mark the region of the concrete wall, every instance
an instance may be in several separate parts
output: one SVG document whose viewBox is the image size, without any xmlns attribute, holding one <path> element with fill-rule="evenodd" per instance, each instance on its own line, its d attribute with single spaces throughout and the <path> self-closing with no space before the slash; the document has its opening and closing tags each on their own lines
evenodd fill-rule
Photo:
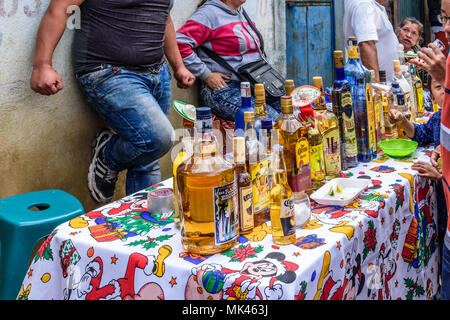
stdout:
<svg viewBox="0 0 450 320">
<path fill-rule="evenodd" d="M 99 206 L 90 197 L 87 187 L 87 172 L 90 161 L 90 146 L 92 138 L 99 129 L 105 125 L 84 99 L 72 74 L 70 54 L 74 31 L 70 29 L 66 30 L 55 52 L 53 59 L 53 66 L 62 76 L 65 88 L 56 95 L 48 97 L 34 93 L 29 87 L 29 78 L 31 73 L 36 33 L 42 17 L 50 0 L 0 0 L 0 198 L 32 191 L 55 188 L 64 190 L 76 196 L 83 204 L 86 210 L 91 210 Z M 279 70 L 285 73 L 285 53 L 284 1 L 270 0 L 248 0 L 246 7 L 250 15 L 255 18 L 258 27 L 262 30 L 270 60 Z M 195 10 L 199 0 L 176 0 L 172 15 L 177 29 Z M 198 104 L 197 85 L 188 90 L 179 90 L 173 82 L 172 87 L 172 98 Z M 171 177 L 171 165 L 170 152 L 161 160 L 163 178 Z M 114 199 L 124 197 L 124 173 L 121 172 Z M 181 118 L 173 111 L 169 119 L 175 128 L 181 127 Z"/>
</svg>

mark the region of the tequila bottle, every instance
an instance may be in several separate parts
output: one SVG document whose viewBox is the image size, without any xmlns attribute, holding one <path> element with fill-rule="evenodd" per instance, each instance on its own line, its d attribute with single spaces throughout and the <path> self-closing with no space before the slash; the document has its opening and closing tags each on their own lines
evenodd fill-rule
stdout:
<svg viewBox="0 0 450 320">
<path fill-rule="evenodd" d="M 416 112 L 416 117 L 423 117 L 425 112 L 424 102 L 423 87 L 422 81 L 420 77 L 417 74 L 417 70 L 418 69 L 414 68 L 412 81 L 413 83 L 413 87 L 417 105 L 415 106 L 417 107 Z"/>
<path fill-rule="evenodd" d="M 342 169 L 345 170 L 358 166 L 358 161 L 357 157 L 358 153 L 354 118 L 353 103 L 351 93 L 351 87 L 349 83 L 345 78 L 343 56 L 343 52 L 337 49 L 334 53 L 336 79 L 333 84 L 332 98 L 333 104 L 333 113 L 337 116 L 339 123 L 339 128 L 341 140 L 341 155 Z"/>
<path fill-rule="evenodd" d="M 236 112 L 235 119 L 235 135 L 238 136 L 244 136 L 244 112 L 247 111 L 254 111 L 251 100 L 251 86 L 249 82 L 241 82 L 241 108 Z"/>
<path fill-rule="evenodd" d="M 399 60 L 395 60 L 393 61 L 394 71 L 394 78 L 393 82 L 397 82 L 398 83 L 400 88 L 404 95 L 405 101 L 405 103 L 411 115 L 411 108 L 412 104 L 411 99 L 412 99 L 411 94 L 412 92 L 411 87 L 408 81 L 404 76 L 402 70 L 402 65 L 401 65 Z"/>
<path fill-rule="evenodd" d="M 254 92 L 255 94 L 255 104 L 254 108 L 255 116 L 255 127 L 258 140 L 259 138 L 260 140 L 261 128 L 261 123 L 262 119 L 266 119 L 267 117 L 266 99 L 265 94 L 264 84 L 255 84 Z"/>
<path fill-rule="evenodd" d="M 292 244 L 296 239 L 294 201 L 294 195 L 287 181 L 286 168 L 284 157 L 283 146 L 279 145 L 274 145 L 272 149 L 273 160 L 272 163 L 272 170 L 274 174 L 274 184 L 270 192 L 270 211 L 272 235 L 274 243 L 281 245 Z"/>
<path fill-rule="evenodd" d="M 390 91 L 382 92 L 382 105 L 384 122 L 385 134 L 385 139 L 389 140 L 393 139 L 397 139 L 398 135 L 397 132 L 397 128 L 396 124 L 390 121 L 389 112 L 390 109 L 393 105 L 393 94 L 391 89 Z M 385 70 L 379 70 L 380 82 L 381 84 L 385 85 L 387 84 L 386 79 L 386 74 Z"/>
<path fill-rule="evenodd" d="M 216 142 L 212 133 L 211 108 L 196 108 L 195 137 L 193 148 L 193 156 L 181 163 L 178 172 L 178 186 L 180 199 L 181 233 L 183 248 L 189 252 L 199 254 L 215 254 L 229 249 L 235 244 L 239 234 L 239 217 L 236 175 L 234 166 L 216 153 Z"/>
<path fill-rule="evenodd" d="M 382 105 L 382 95 L 380 90 L 374 87 L 375 82 L 376 84 L 375 71 L 370 69 L 371 73 L 373 98 L 374 112 L 375 123 L 376 141 L 376 149 L 378 154 L 383 152 L 377 143 L 385 139 L 385 135 L 384 116 Z"/>
</svg>

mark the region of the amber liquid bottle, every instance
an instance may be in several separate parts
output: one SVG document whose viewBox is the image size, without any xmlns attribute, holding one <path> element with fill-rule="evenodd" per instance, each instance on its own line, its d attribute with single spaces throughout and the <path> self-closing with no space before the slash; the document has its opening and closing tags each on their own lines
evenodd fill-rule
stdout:
<svg viewBox="0 0 450 320">
<path fill-rule="evenodd" d="M 235 244 L 239 234 L 239 217 L 236 175 L 234 165 L 226 160 L 216 152 L 217 145 L 212 132 L 211 108 L 197 108 L 195 127 L 196 131 L 193 149 L 193 156 L 181 163 L 177 171 L 180 202 L 181 234 L 183 247 L 189 252 L 200 254 L 215 254 L 231 248 Z"/>
<path fill-rule="evenodd" d="M 287 181 L 286 168 L 284 157 L 283 146 L 279 145 L 274 145 L 272 149 L 272 169 L 274 177 L 274 183 L 270 193 L 270 209 L 272 234 L 273 240 L 275 244 L 283 245 L 292 244 L 296 239 L 296 233 L 295 228 L 296 224 L 295 220 L 294 201 L 293 193 Z"/>
<path fill-rule="evenodd" d="M 237 179 L 239 210 L 240 234 L 245 234 L 249 233 L 253 230 L 254 224 L 253 201 L 252 183 L 250 174 L 247 171 L 245 160 L 245 141 L 244 137 L 234 137 L 233 141 L 234 149 L 234 160 Z"/>
</svg>

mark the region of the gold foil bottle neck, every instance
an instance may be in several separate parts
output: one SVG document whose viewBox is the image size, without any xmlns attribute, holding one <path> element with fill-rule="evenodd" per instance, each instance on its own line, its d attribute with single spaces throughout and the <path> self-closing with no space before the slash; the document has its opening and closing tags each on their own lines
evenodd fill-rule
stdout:
<svg viewBox="0 0 450 320">
<path fill-rule="evenodd" d="M 344 59 L 343 51 L 341 50 L 335 50 L 334 53 L 335 67 L 338 68 L 344 68 L 344 62 L 343 57 Z"/>
<path fill-rule="evenodd" d="M 260 100 L 265 97 L 265 91 L 264 84 L 260 84 L 259 83 L 255 84 L 254 93 L 255 91 L 255 99 L 259 97 L 260 97 Z"/>
<path fill-rule="evenodd" d="M 285 81 L 285 85 L 286 95 L 289 96 L 290 96 L 292 92 L 295 88 L 295 85 L 293 80 L 289 79 L 288 79 L 286 80 Z"/>
<path fill-rule="evenodd" d="M 313 86 L 317 88 L 321 91 L 322 94 L 323 92 L 323 80 L 321 76 L 316 76 L 314 77 L 313 78 Z"/>
<path fill-rule="evenodd" d="M 254 111 L 245 111 L 244 114 L 244 122 L 254 122 L 255 120 L 255 115 Z"/>
<path fill-rule="evenodd" d="M 292 96 L 282 96 L 281 99 L 281 110 L 283 114 L 292 114 L 293 112 Z"/>
<path fill-rule="evenodd" d="M 233 148 L 234 156 L 234 162 L 237 163 L 244 163 L 245 161 L 245 138 L 243 137 L 234 137 L 233 140 L 233 144 L 234 150 Z"/>
</svg>

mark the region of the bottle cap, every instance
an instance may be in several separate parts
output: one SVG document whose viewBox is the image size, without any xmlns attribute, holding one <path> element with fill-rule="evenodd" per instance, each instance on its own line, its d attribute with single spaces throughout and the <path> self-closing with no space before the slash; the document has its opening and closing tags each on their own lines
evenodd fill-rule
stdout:
<svg viewBox="0 0 450 320">
<path fill-rule="evenodd" d="M 240 163 L 245 162 L 245 138 L 240 136 L 233 138 L 233 146 L 234 162 L 236 163 Z"/>
<path fill-rule="evenodd" d="M 255 91 L 255 97 L 258 96 L 264 96 L 265 98 L 265 89 L 264 84 L 257 83 L 256 85 L 255 83 L 254 93 Z"/>
<path fill-rule="evenodd" d="M 244 122 L 254 122 L 255 120 L 255 116 L 254 111 L 245 111 L 244 114 Z"/>
<path fill-rule="evenodd" d="M 343 68 L 344 66 L 343 55 L 343 51 L 341 50 L 335 50 L 334 53 L 335 67 L 338 68 Z"/>
<path fill-rule="evenodd" d="M 281 99 L 281 110 L 283 114 L 289 114 L 293 113 L 293 107 L 292 100 L 292 96 L 282 96 Z"/>
<path fill-rule="evenodd" d="M 199 120 L 207 120 L 212 118 L 211 109 L 208 107 L 200 107 L 196 109 L 196 119 Z"/>
<path fill-rule="evenodd" d="M 290 95 L 295 88 L 295 85 L 293 80 L 289 79 L 288 79 L 286 80 L 285 81 L 285 87 L 286 95 Z"/>
<path fill-rule="evenodd" d="M 273 124 L 271 119 L 262 119 L 261 122 L 261 128 L 264 129 L 272 129 Z"/>
<path fill-rule="evenodd" d="M 401 73 L 401 65 L 399 60 L 393 60 L 394 73 L 397 74 Z"/>
<path fill-rule="evenodd" d="M 317 76 L 313 77 L 313 86 L 321 90 L 322 92 L 323 88 L 323 80 L 321 76 Z"/>
</svg>

